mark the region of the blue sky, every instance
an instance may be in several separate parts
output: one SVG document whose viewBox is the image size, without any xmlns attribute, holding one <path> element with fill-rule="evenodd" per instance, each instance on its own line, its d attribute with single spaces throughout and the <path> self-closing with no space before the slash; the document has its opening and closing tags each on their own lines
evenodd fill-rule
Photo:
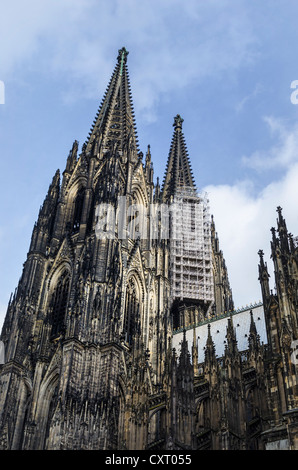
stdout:
<svg viewBox="0 0 298 470">
<path fill-rule="evenodd" d="M 270 268 L 270 227 L 276 224 L 276 205 L 281 205 L 290 232 L 298 236 L 298 106 L 291 102 L 291 82 L 298 79 L 297 53 L 298 35 L 298 3 L 293 0 L 187 0 L 183 2 L 176 0 L 42 0 L 11 0 L 1 2 L 0 27 L 0 80 L 5 84 L 5 104 L 0 104 L 1 206 L 0 241 L 0 324 L 3 320 L 10 294 L 17 285 L 28 250 L 33 226 L 51 180 L 57 168 L 63 171 L 68 153 L 75 138 L 83 145 L 115 65 L 118 49 L 124 46 L 129 50 L 128 63 L 140 148 L 144 153 L 150 143 L 156 178 L 163 176 L 173 131 L 173 117 L 178 113 L 184 118 L 183 129 L 197 186 L 209 193 L 210 211 L 214 216 L 220 242 L 227 264 L 236 307 L 260 300 L 261 296 L 257 270 L 258 258 L 257 251 L 262 248 Z"/>
</svg>

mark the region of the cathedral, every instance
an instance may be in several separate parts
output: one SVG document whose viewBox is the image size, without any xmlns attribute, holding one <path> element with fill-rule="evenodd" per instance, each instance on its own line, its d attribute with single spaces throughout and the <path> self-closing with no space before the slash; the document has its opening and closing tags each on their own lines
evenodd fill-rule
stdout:
<svg viewBox="0 0 298 470">
<path fill-rule="evenodd" d="M 213 218 L 209 212 L 208 196 L 197 189 L 183 131 L 183 118 L 178 114 L 174 117 L 173 132 L 163 180 L 154 182 L 152 157 L 149 145 L 145 154 L 139 150 L 127 64 L 128 51 L 123 47 L 119 52 L 114 70 L 86 141 L 80 148 L 77 140 L 72 144 L 63 173 L 55 172 L 33 229 L 30 245 L 17 288 L 11 296 L 1 334 L 5 358 L 0 367 L 0 450 L 128 450 L 169 451 L 298 449 L 298 350 L 298 239 L 289 234 L 281 208 L 277 207 L 277 227 L 272 229 L 271 256 L 274 267 L 274 290 L 270 290 L 268 269 L 263 250 L 259 250 L 259 277 L 262 302 L 241 310 L 235 309 L 226 265 Z"/>
</svg>

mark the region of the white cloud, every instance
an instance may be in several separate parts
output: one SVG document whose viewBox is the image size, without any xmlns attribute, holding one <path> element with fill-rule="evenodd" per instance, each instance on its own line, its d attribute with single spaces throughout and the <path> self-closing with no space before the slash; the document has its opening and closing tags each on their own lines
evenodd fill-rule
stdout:
<svg viewBox="0 0 298 470">
<path fill-rule="evenodd" d="M 243 109 L 247 103 L 255 98 L 262 92 L 263 88 L 261 84 L 259 83 L 258 82 L 252 92 L 245 96 L 236 106 L 236 110 L 238 113 L 243 110 Z"/>
<path fill-rule="evenodd" d="M 52 1 L 46 0 L 42 2 L 38 0 L 28 0 L 24 2 L 20 0 L 13 0 L 1 5 L 0 32 L 1 72 L 4 76 L 16 73 L 20 73 L 24 64 L 35 56 L 42 48 L 43 40 L 52 36 L 54 39 L 61 30 L 65 36 L 69 25 L 74 26 L 84 14 L 84 10 L 88 9 L 91 1 L 72 0 Z M 39 67 L 39 61 L 36 61 L 34 67 Z"/>
<path fill-rule="evenodd" d="M 261 192 L 255 194 L 253 182 L 249 181 L 243 181 L 232 185 L 210 186 L 204 189 L 209 193 L 211 213 L 213 213 L 221 247 L 227 263 L 231 286 L 233 290 L 236 306 L 242 306 L 261 299 L 261 292 L 258 277 L 258 266 L 259 258 L 257 254 L 259 249 L 263 248 L 271 277 L 271 288 L 275 287 L 270 256 L 271 226 L 276 227 L 276 207 L 281 205 L 288 229 L 294 236 L 298 235 L 298 212 L 297 208 L 298 192 L 298 162 L 296 150 L 298 142 L 295 134 L 298 124 L 291 129 L 286 129 L 285 125 L 278 120 L 271 118 L 267 121 L 274 135 L 278 132 L 279 144 L 261 152 L 255 152 L 250 159 L 256 164 L 256 155 L 261 156 L 262 168 L 266 168 L 265 163 L 273 159 L 275 164 L 283 168 L 278 179 L 265 186 Z"/>
<path fill-rule="evenodd" d="M 242 157 L 242 163 L 246 166 L 259 171 L 278 168 L 286 168 L 293 163 L 298 161 L 298 123 L 295 123 L 291 129 L 287 127 L 286 123 L 279 119 L 277 119 L 271 116 L 265 116 L 264 120 L 273 138 L 277 139 L 277 143 L 270 150 L 256 151 L 249 157 Z"/>
<path fill-rule="evenodd" d="M 116 58 L 118 48 L 125 46 L 131 50 L 130 67 L 133 84 L 135 106 L 149 121 L 155 118 L 155 108 L 160 96 L 180 88 L 192 85 L 203 78 L 218 77 L 225 71 L 232 72 L 254 60 L 256 55 L 256 38 L 243 1 L 222 0 L 222 2 L 189 0 L 184 5 L 178 0 L 142 0 L 121 0 L 99 1 L 91 0 L 27 1 L 13 0 L 1 8 L 0 31 L 0 51 L 3 80 L 7 74 L 20 76 L 24 66 L 26 70 L 42 70 L 50 76 L 60 77 L 65 100 L 76 99 L 83 96 L 97 98 L 101 84 L 106 84 Z"/>
</svg>

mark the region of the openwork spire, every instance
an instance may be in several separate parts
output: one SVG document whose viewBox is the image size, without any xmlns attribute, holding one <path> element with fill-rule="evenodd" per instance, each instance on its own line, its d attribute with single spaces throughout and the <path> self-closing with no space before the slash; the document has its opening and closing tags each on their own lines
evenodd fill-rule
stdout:
<svg viewBox="0 0 298 470">
<path fill-rule="evenodd" d="M 135 159 L 137 152 L 137 138 L 134 114 L 127 65 L 127 60 L 128 52 L 124 47 L 118 51 L 117 63 L 109 83 L 107 89 L 92 126 L 86 144 L 86 152 L 95 154 L 100 158 L 104 153 L 112 148 L 117 150 L 120 154 L 127 154 L 128 158 Z"/>
<path fill-rule="evenodd" d="M 181 188 L 190 188 L 195 190 L 195 184 L 191 168 L 186 145 L 182 129 L 183 118 L 178 114 L 174 117 L 174 132 L 171 145 L 164 178 L 162 192 L 162 197 L 164 201 L 169 201 L 172 196 Z"/>
</svg>

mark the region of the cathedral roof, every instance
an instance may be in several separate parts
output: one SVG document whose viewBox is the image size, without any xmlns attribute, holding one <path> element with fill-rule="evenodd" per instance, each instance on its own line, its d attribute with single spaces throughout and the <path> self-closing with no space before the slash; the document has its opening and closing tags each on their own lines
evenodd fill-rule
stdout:
<svg viewBox="0 0 298 470">
<path fill-rule="evenodd" d="M 264 313 L 263 305 L 260 303 L 235 312 L 231 312 L 221 318 L 207 321 L 194 327 L 197 340 L 198 352 L 198 357 L 199 363 L 204 361 L 205 350 L 208 340 L 208 332 L 210 331 L 215 348 L 217 358 L 223 357 L 227 341 L 228 318 L 233 317 L 233 327 L 237 341 L 238 351 L 247 351 L 249 344 L 248 340 L 251 329 L 251 317 L 253 316 L 256 331 L 260 338 L 261 343 L 267 344 L 267 337 Z M 175 331 L 173 337 L 173 346 L 179 354 L 180 349 L 180 342 L 182 341 L 183 331 Z M 193 327 L 186 330 L 186 339 L 188 342 L 188 347 L 190 352 L 193 342 Z"/>
</svg>

